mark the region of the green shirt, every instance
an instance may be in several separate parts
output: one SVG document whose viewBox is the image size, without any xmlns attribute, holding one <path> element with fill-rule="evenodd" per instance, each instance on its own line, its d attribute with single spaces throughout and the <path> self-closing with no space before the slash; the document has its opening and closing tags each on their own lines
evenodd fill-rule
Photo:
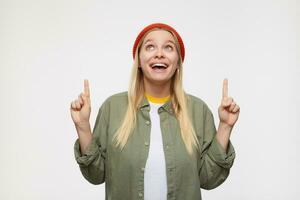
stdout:
<svg viewBox="0 0 300 200">
<path fill-rule="evenodd" d="M 122 151 L 112 145 L 112 139 L 114 134 L 121 124 L 127 108 L 128 102 L 127 92 L 123 92 L 108 97 L 99 109 L 94 128 L 92 140 L 86 149 L 86 153 L 82 155 L 80 149 L 79 140 L 77 139 L 74 146 L 75 157 L 77 162 L 84 177 L 92 184 L 100 184 L 105 182 L 106 200 L 140 200 L 144 199 L 143 193 L 144 177 L 144 171 L 149 149 L 151 123 L 149 114 L 150 104 L 145 96 L 137 112 L 137 124 L 130 138 Z M 181 137 L 179 123 L 175 116 L 171 107 L 171 100 L 169 100 L 158 109 L 160 119 L 164 150 L 166 162 L 167 185 L 168 193 L 166 194 L 168 200 L 197 200 L 201 199 L 201 193 L 200 188 L 208 189 L 212 189 L 223 183 L 228 176 L 235 157 L 235 151 L 230 141 L 227 152 L 225 152 L 215 137 L 216 130 L 212 113 L 206 104 L 200 99 L 192 95 L 188 94 L 189 99 L 187 103 L 188 108 L 188 112 L 191 117 L 193 126 L 199 141 L 201 151 L 191 156 L 188 153 Z"/>
</svg>

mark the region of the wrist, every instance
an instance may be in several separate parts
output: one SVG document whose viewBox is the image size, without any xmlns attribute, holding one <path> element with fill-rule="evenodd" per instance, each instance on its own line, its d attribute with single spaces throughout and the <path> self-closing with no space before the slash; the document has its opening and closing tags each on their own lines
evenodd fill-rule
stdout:
<svg viewBox="0 0 300 200">
<path fill-rule="evenodd" d="M 233 126 L 221 121 L 219 123 L 219 128 L 221 128 L 225 130 L 232 130 Z"/>
<path fill-rule="evenodd" d="M 225 123 L 221 122 L 220 122 L 218 127 L 218 131 L 217 131 L 219 136 L 226 137 L 227 139 L 227 137 L 229 138 L 231 134 L 231 132 L 233 128 L 233 126 L 231 126 Z"/>
<path fill-rule="evenodd" d="M 90 123 L 88 122 L 81 122 L 83 123 L 79 123 L 75 124 L 75 127 L 78 133 L 78 134 L 83 133 L 87 133 L 91 132 L 91 130 Z"/>
</svg>

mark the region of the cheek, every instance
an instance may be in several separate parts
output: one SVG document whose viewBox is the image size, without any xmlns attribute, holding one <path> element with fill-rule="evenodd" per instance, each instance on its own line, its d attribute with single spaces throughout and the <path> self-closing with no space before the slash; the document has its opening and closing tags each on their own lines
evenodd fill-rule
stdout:
<svg viewBox="0 0 300 200">
<path fill-rule="evenodd" d="M 140 63 L 141 67 L 144 67 L 145 63 L 145 58 L 141 56 L 140 57 Z"/>
<path fill-rule="evenodd" d="M 141 52 L 139 56 L 140 62 L 143 67 L 145 64 L 147 64 L 147 62 L 151 57 L 151 56 L 142 52 Z"/>
<path fill-rule="evenodd" d="M 173 65 L 175 65 L 176 66 L 179 60 L 178 61 L 179 58 L 177 54 L 173 55 L 170 57 L 171 62 L 172 60 Z"/>
</svg>

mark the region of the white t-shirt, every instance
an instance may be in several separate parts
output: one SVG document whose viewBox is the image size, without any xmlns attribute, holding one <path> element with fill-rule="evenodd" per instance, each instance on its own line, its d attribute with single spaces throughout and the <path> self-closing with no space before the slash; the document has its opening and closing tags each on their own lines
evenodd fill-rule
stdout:
<svg viewBox="0 0 300 200">
<path fill-rule="evenodd" d="M 165 157 L 163 147 L 162 135 L 161 131 L 160 122 L 160 118 L 158 112 L 158 108 L 164 104 L 162 103 L 156 103 L 150 102 L 150 112 L 151 128 L 150 139 L 149 152 L 145 168 L 144 179 L 144 200 L 167 200 L 167 181 L 166 172 Z"/>
</svg>

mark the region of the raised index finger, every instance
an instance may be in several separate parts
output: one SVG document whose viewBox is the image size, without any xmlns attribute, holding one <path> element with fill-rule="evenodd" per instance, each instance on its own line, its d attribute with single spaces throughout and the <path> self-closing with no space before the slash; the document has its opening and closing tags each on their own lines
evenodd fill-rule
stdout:
<svg viewBox="0 0 300 200">
<path fill-rule="evenodd" d="M 87 96 L 91 96 L 90 95 L 89 83 L 87 79 L 85 79 L 84 82 L 84 92 Z"/>
<path fill-rule="evenodd" d="M 228 97 L 228 81 L 229 80 L 225 79 L 223 81 L 223 88 L 222 97 L 224 98 Z"/>
</svg>

